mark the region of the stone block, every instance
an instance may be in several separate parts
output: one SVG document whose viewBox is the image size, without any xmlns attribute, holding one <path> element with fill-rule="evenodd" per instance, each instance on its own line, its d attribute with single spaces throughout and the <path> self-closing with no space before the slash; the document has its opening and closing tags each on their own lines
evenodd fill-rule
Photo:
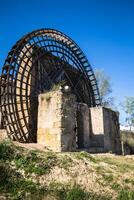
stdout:
<svg viewBox="0 0 134 200">
<path fill-rule="evenodd" d="M 78 103 L 77 110 L 77 131 L 78 143 L 78 147 L 82 148 L 86 148 L 89 147 L 89 136 L 90 132 L 89 127 L 89 109 L 87 105 L 83 103 Z"/>
<path fill-rule="evenodd" d="M 0 129 L 0 140 L 4 140 L 8 138 L 7 132 L 6 129 Z"/>
<path fill-rule="evenodd" d="M 38 143 L 45 144 L 46 147 L 54 151 L 59 151 L 57 152 L 64 151 L 70 151 L 74 150 L 74 146 L 76 150 L 76 138 L 74 130 L 75 129 L 76 121 L 76 100 L 75 95 L 71 94 L 72 93 L 67 93 L 59 89 L 59 90 L 49 92 L 39 95 L 38 116 L 38 122 L 37 141 Z"/>
<path fill-rule="evenodd" d="M 90 147 L 103 147 L 105 152 L 111 151 L 112 152 L 116 153 L 120 153 L 121 147 L 120 137 L 119 120 L 119 113 L 116 112 L 108 108 L 103 107 L 99 106 L 99 107 L 90 108 L 90 117 L 91 119 L 90 124 L 92 128 L 92 134 L 90 138 Z"/>
</svg>

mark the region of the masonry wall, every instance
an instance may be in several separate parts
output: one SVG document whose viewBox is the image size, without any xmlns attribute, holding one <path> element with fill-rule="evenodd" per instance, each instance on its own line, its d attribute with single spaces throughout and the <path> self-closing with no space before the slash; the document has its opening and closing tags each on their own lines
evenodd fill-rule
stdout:
<svg viewBox="0 0 134 200">
<path fill-rule="evenodd" d="M 54 151 L 60 152 L 61 151 L 72 151 L 76 149 L 76 135 L 75 131 L 76 121 L 76 100 L 74 95 L 69 92 L 66 92 L 60 89 L 56 91 L 52 91 L 44 94 L 39 95 L 38 117 L 38 125 L 37 138 L 37 142 L 43 144 L 50 149 Z"/>
<path fill-rule="evenodd" d="M 87 105 L 87 104 L 82 103 L 78 103 L 77 106 L 77 138 L 78 148 L 85 148 L 89 147 L 89 136 L 90 132 L 89 127 L 89 109 Z"/>
<path fill-rule="evenodd" d="M 0 141 L 3 140 L 7 139 L 8 138 L 7 133 L 8 132 L 4 129 L 0 129 Z"/>
<path fill-rule="evenodd" d="M 87 104 L 81 103 L 77 103 L 76 100 L 75 95 L 68 90 L 67 91 L 63 89 L 57 89 L 59 90 L 49 92 L 39 95 L 38 115 L 38 119 L 37 142 L 47 147 L 52 150 L 57 152 L 66 151 L 73 151 L 77 149 L 77 147 L 82 148 L 86 148 L 91 147 L 96 148 L 102 148 L 106 152 L 110 151 L 116 153 L 120 153 L 121 151 L 120 137 L 119 122 L 119 114 L 107 108 L 101 107 L 88 108 Z M 5 130 L 0 130 L 0 139 L 3 139 L 7 137 Z"/>
<path fill-rule="evenodd" d="M 119 113 L 116 112 L 104 107 L 98 106 L 100 107 L 90 108 L 91 121 L 90 124 L 92 127 L 92 136 L 90 140 L 90 147 L 103 147 L 104 151 L 106 152 L 110 151 L 116 153 L 120 153 L 121 151 L 120 135 L 119 122 Z"/>
<path fill-rule="evenodd" d="M 89 125 L 90 127 L 91 132 L 90 136 L 90 140 L 89 143 L 90 147 L 97 147 L 104 148 L 104 130 L 103 115 L 103 110 L 101 106 L 99 107 L 93 107 L 89 109 L 90 119 L 91 120 Z"/>
<path fill-rule="evenodd" d="M 121 147 L 120 136 L 119 119 L 119 113 L 111 110 L 112 109 L 103 108 L 103 112 L 104 128 L 104 147 L 105 151 L 112 151 L 114 153 L 121 153 Z"/>
</svg>

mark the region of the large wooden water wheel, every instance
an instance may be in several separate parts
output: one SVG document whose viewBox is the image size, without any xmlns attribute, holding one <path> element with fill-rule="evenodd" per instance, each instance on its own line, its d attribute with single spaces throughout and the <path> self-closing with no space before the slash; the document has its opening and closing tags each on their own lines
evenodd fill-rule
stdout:
<svg viewBox="0 0 134 200">
<path fill-rule="evenodd" d="M 6 59 L 2 70 L 1 79 L 1 110 L 4 121 L 5 126 L 7 130 L 8 135 L 11 139 L 16 140 L 22 142 L 32 142 L 36 141 L 37 119 L 38 97 L 39 94 L 52 89 L 52 87 L 62 81 L 64 81 L 70 86 L 72 91 L 77 97 L 77 101 L 86 103 L 89 107 L 96 106 L 100 105 L 100 99 L 96 80 L 92 69 L 87 59 L 84 54 L 78 46 L 74 41 L 64 34 L 56 30 L 50 29 L 41 29 L 30 33 L 23 37 L 13 46 Z"/>
</svg>

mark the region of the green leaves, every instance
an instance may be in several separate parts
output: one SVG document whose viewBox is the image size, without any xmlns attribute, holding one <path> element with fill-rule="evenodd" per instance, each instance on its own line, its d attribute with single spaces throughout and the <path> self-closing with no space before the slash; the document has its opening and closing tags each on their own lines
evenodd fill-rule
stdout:
<svg viewBox="0 0 134 200">
<path fill-rule="evenodd" d="M 114 101 L 113 97 L 110 97 L 111 92 L 112 94 L 111 82 L 110 77 L 106 75 L 104 71 L 102 70 L 96 70 L 95 73 L 95 75 L 98 85 L 100 96 L 101 101 L 103 106 L 109 107 L 113 106 L 113 99 Z"/>
<path fill-rule="evenodd" d="M 134 97 L 126 97 L 124 103 L 123 108 L 124 106 L 124 110 L 126 113 L 127 114 L 126 121 L 130 127 L 130 131 L 131 129 L 131 127 L 134 126 Z"/>
</svg>

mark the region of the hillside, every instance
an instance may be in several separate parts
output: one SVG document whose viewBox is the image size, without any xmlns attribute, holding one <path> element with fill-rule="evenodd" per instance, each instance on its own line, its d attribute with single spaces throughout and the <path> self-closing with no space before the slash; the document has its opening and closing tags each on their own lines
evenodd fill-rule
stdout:
<svg viewBox="0 0 134 200">
<path fill-rule="evenodd" d="M 32 199 L 33 200 L 108 200 L 112 199 L 123 200 L 134 200 L 134 156 L 117 156 L 110 154 L 91 154 L 84 152 L 59 153 L 55 153 L 48 151 L 29 148 L 23 147 L 9 141 L 5 141 L 0 143 L 0 200 L 8 199 L 19 200 L 23 199 L 28 200 Z"/>
</svg>

